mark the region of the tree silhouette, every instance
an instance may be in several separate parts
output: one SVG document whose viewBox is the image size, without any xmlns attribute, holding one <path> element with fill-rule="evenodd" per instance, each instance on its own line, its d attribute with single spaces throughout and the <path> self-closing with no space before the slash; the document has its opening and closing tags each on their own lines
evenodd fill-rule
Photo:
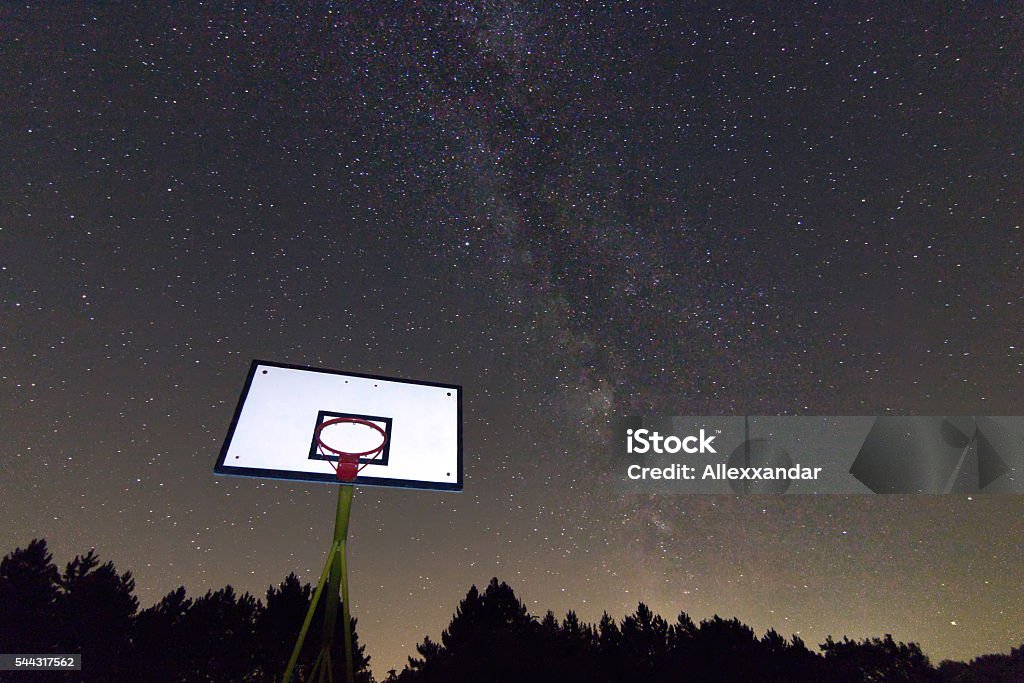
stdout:
<svg viewBox="0 0 1024 683">
<path fill-rule="evenodd" d="M 507 584 L 494 578 L 482 594 L 474 585 L 459 605 L 448 628 L 442 633 L 440 645 L 427 638 L 417 648 L 420 658 L 410 658 L 408 669 L 397 676 L 396 680 L 437 681 L 487 681 L 495 683 L 515 682 L 527 680 L 545 680 L 544 655 L 542 628 L 528 613 L 525 607 Z"/>
<path fill-rule="evenodd" d="M 883 639 L 874 638 L 856 641 L 845 638 L 838 642 L 829 637 L 821 647 L 825 656 L 825 661 L 831 680 L 842 682 L 882 681 L 905 682 L 924 682 L 938 680 L 928 659 L 914 642 L 909 644 L 895 642 L 890 634 L 886 634 Z"/>
<path fill-rule="evenodd" d="M 257 617 L 257 640 L 259 644 L 258 658 L 263 672 L 275 680 L 280 680 L 309 606 L 313 590 L 310 584 L 302 584 L 295 574 L 291 572 L 279 586 L 268 588 L 265 608 Z M 319 641 L 318 637 L 307 637 L 298 664 L 301 669 L 306 670 L 311 667 L 318 651 Z M 314 635 L 318 635 L 320 631 L 310 631 Z"/>
<path fill-rule="evenodd" d="M 702 621 L 696 631 L 691 651 L 690 666 L 697 680 L 762 680 L 758 659 L 760 654 L 759 642 L 751 628 L 734 619 L 727 620 L 715 615 L 710 619 Z"/>
<path fill-rule="evenodd" d="M 622 634 L 616 622 L 608 613 L 604 611 L 597 627 L 597 651 L 602 668 L 609 672 L 614 680 L 620 680 L 625 673 L 618 653 L 622 640 Z"/>
<path fill-rule="evenodd" d="M 0 641 L 0 651 L 7 653 L 39 653 L 51 651 L 56 633 L 55 610 L 58 595 L 59 575 L 57 567 L 53 563 L 45 540 L 33 539 L 25 549 L 17 548 L 0 561 Z"/>
<path fill-rule="evenodd" d="M 75 557 L 60 574 L 43 540 L 33 540 L 25 549 L 17 548 L 0 561 L 0 651 L 7 653 L 82 653 L 82 672 L 34 673 L 33 681 L 131 681 L 141 683 L 165 683 L 203 681 L 230 683 L 279 681 L 311 599 L 312 588 L 291 574 L 279 586 L 268 589 L 266 606 L 249 594 L 237 595 L 231 585 L 196 599 L 188 598 L 184 586 L 170 592 L 156 604 L 140 612 L 134 593 L 135 583 L 130 572 L 119 574 L 111 561 L 101 565 L 95 551 Z M 372 683 L 369 660 L 355 630 L 356 620 L 352 621 L 357 682 Z M 323 608 L 317 610 L 302 661 L 309 665 L 318 648 Z M 343 628 L 339 622 L 335 639 L 335 680 L 344 680 Z M 0 682 L 10 679 L 0 672 Z"/>
<path fill-rule="evenodd" d="M 558 629 L 549 640 L 544 641 L 549 650 L 545 657 L 545 665 L 550 673 L 550 680 L 562 681 L 571 680 L 585 680 L 599 683 L 612 680 L 610 673 L 601 667 L 597 656 L 598 644 L 596 629 L 592 626 L 581 623 L 574 611 L 569 611 Z"/>
<path fill-rule="evenodd" d="M 823 660 L 821 656 L 809 650 L 803 640 L 795 635 L 788 642 L 783 636 L 772 629 L 761 638 L 761 661 L 763 680 L 780 683 L 788 681 L 817 681 L 823 678 Z"/>
<path fill-rule="evenodd" d="M 373 683 L 374 679 L 369 667 L 370 658 L 365 653 L 365 646 L 360 644 L 357 629 L 357 618 L 350 618 L 351 629 L 355 680 L 359 683 Z M 341 619 L 337 623 L 331 653 L 333 668 L 333 676 L 335 681 L 345 681 L 345 669 L 344 634 Z M 322 609 L 318 609 L 313 621 L 310 633 L 320 635 L 322 628 Z M 313 637 L 314 646 L 310 660 L 314 659 L 319 647 L 319 638 Z M 290 654 L 298 631 L 288 639 L 288 653 Z M 342 615 L 342 604 L 339 599 L 337 613 Z M 303 652 L 307 651 L 304 645 Z"/>
<path fill-rule="evenodd" d="M 187 598 L 183 587 L 167 595 L 156 605 L 140 613 L 135 621 L 133 632 L 133 679 L 141 682 L 214 681 L 233 682 L 238 681 L 279 682 L 311 600 L 312 588 L 291 574 L 279 586 L 268 588 L 266 606 L 248 594 L 239 595 L 229 586 L 194 600 Z M 318 609 L 302 652 L 295 680 L 300 680 L 311 667 L 318 651 L 322 608 Z M 358 640 L 356 619 L 352 619 L 357 681 L 370 683 L 369 660 Z M 336 680 L 344 680 L 344 657 L 341 625 L 339 623 L 333 652 Z"/>
<path fill-rule="evenodd" d="M 973 659 L 968 663 L 948 661 L 942 662 L 938 668 L 939 679 L 945 683 L 1000 683 L 1006 681 L 1024 681 L 1024 645 L 1012 649 L 1009 654 L 994 654 L 986 655 Z"/>
<path fill-rule="evenodd" d="M 135 583 L 130 571 L 119 575 L 111 561 L 101 565 L 95 551 L 91 550 L 85 556 L 77 556 L 67 566 L 59 581 L 59 591 L 55 605 L 57 628 L 56 650 L 69 653 L 90 652 L 91 663 L 87 670 L 83 667 L 81 678 L 86 681 L 122 681 L 129 677 L 124 668 L 129 652 L 132 620 L 138 608 L 138 602 L 134 594 Z"/>
<path fill-rule="evenodd" d="M 238 596 L 230 585 L 216 591 L 209 591 L 202 597 L 195 599 L 178 626 L 186 642 L 182 673 L 185 680 L 245 681 L 253 679 L 257 670 L 256 662 L 257 644 L 255 634 L 256 613 L 263 607 L 248 593 Z M 210 634 L 218 634 L 214 639 Z"/>
<path fill-rule="evenodd" d="M 483 591 L 471 587 L 437 642 L 426 636 L 403 671 L 390 671 L 386 683 L 549 683 L 705 682 L 782 683 L 899 681 L 910 683 L 987 683 L 1024 680 L 1024 644 L 1007 654 L 984 655 L 967 663 L 946 661 L 934 669 L 917 644 L 896 642 L 891 635 L 859 641 L 827 639 L 818 655 L 797 636 L 788 639 L 771 629 L 759 639 L 748 625 L 716 616 L 697 624 L 684 612 L 671 625 L 642 602 L 619 623 L 606 612 L 596 626 L 582 622 L 573 610 L 560 622 L 552 611 L 535 619 L 507 584 L 494 577 Z M 150 607 L 139 612 L 131 572 L 118 573 L 111 562 L 101 564 L 94 550 L 78 556 L 59 573 L 44 540 L 37 539 L 0 559 L 0 651 L 12 653 L 83 653 L 83 671 L 32 674 L 33 680 L 156 683 L 278 683 L 312 598 L 313 589 L 292 574 L 267 590 L 265 605 L 250 594 L 238 595 L 230 585 L 191 599 L 181 586 Z M 295 679 L 304 681 L 318 652 L 324 604 L 315 611 Z M 356 676 L 359 683 L 373 683 L 369 662 L 352 621 Z M 332 652 L 335 680 L 344 680 L 343 628 L 339 622 Z M 0 683 L 13 679 L 0 673 Z"/>
<path fill-rule="evenodd" d="M 194 637 L 185 626 L 185 621 L 192 607 L 193 601 L 187 597 L 185 587 L 180 587 L 165 596 L 159 603 L 139 613 L 133 623 L 132 638 L 133 643 L 132 666 L 135 678 L 140 683 L 158 683 L 162 681 L 182 681 L 189 666 L 190 638 Z"/>
<path fill-rule="evenodd" d="M 654 676 L 657 669 L 664 667 L 667 659 L 669 626 L 663 618 L 655 615 L 645 604 L 640 602 L 635 613 L 624 618 L 620 629 L 621 637 L 618 654 L 622 666 L 636 679 L 649 680 Z"/>
</svg>

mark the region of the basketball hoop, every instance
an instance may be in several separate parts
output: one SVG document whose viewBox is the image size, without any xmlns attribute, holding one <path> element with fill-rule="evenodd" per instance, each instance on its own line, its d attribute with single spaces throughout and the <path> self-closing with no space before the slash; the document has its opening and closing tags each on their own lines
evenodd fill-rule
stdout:
<svg viewBox="0 0 1024 683">
<path fill-rule="evenodd" d="M 387 443 L 388 436 L 384 429 L 373 422 L 361 418 L 349 417 L 338 417 L 323 421 L 315 430 L 315 437 L 320 454 L 325 457 L 335 470 L 338 480 L 351 483 L 370 462 L 359 463 L 361 458 L 375 459 L 380 456 Z M 324 442 L 322 433 L 325 428 L 341 424 L 350 424 L 359 425 L 371 428 L 379 433 L 382 439 L 380 444 L 376 447 L 362 452 L 354 452 L 344 451 L 330 446 Z M 328 452 L 337 456 L 338 460 L 336 465 L 328 456 Z"/>
</svg>

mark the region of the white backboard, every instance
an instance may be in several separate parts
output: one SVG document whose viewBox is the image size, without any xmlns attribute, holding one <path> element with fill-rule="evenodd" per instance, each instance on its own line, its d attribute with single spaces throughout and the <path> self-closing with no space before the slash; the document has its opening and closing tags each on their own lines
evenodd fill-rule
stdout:
<svg viewBox="0 0 1024 683">
<path fill-rule="evenodd" d="M 335 417 L 359 417 L 380 426 L 388 435 L 385 450 L 374 460 L 365 459 L 354 484 L 459 491 L 463 486 L 461 412 L 461 390 L 460 386 L 351 373 L 254 360 L 215 470 L 217 474 L 338 483 L 335 469 L 315 443 L 315 430 L 320 423 Z M 371 428 L 357 425 L 340 425 L 324 429 L 325 441 L 329 430 L 337 430 L 331 437 L 345 439 L 344 428 L 352 429 L 352 440 L 331 443 L 345 451 L 363 451 L 381 441 Z"/>
</svg>

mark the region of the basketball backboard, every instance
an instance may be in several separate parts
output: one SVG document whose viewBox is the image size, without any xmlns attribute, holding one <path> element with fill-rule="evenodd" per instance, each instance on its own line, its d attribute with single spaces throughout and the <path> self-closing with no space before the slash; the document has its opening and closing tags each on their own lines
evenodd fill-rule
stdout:
<svg viewBox="0 0 1024 683">
<path fill-rule="evenodd" d="M 461 386 L 383 377 L 254 360 L 215 469 L 216 474 L 337 483 L 336 456 L 317 447 L 316 430 L 324 422 L 345 416 L 371 422 L 387 435 L 383 451 L 375 459 L 359 459 L 362 466 L 353 484 L 458 491 L 463 488 L 461 413 Z M 345 450 L 365 451 L 381 442 L 374 430 L 354 425 L 338 425 L 353 428 L 350 434 L 340 433 L 334 436 L 348 439 Z"/>
</svg>

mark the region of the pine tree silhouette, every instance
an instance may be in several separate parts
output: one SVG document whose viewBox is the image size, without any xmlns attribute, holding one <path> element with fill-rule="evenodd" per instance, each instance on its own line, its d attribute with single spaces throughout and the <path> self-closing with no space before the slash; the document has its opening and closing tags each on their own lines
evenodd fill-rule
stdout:
<svg viewBox="0 0 1024 683">
<path fill-rule="evenodd" d="M 294 573 L 290 573 L 280 585 L 268 588 L 266 596 L 266 608 L 258 615 L 256 627 L 259 646 L 258 660 L 265 675 L 275 680 L 280 680 L 309 606 L 313 590 L 310 584 L 302 584 Z M 297 665 L 303 670 L 309 670 L 318 652 L 319 641 L 317 637 L 307 637 Z M 311 631 L 313 635 L 320 631 Z"/>
<path fill-rule="evenodd" d="M 621 639 L 618 656 L 622 667 L 638 679 L 648 680 L 653 677 L 657 668 L 664 665 L 668 652 L 668 636 L 669 628 L 667 622 L 661 616 L 656 616 L 642 601 L 633 615 L 629 615 L 623 620 L 621 628 Z"/>
<path fill-rule="evenodd" d="M 1024 645 L 1011 649 L 1010 654 L 991 654 L 978 657 L 968 663 L 949 661 L 943 661 L 938 668 L 939 680 L 945 683 L 1000 683 L 1008 681 L 1024 681 Z"/>
<path fill-rule="evenodd" d="M 539 620 L 530 614 L 509 585 L 494 578 L 482 592 L 471 586 L 438 642 L 426 636 L 403 671 L 390 671 L 385 683 L 619 683 L 718 682 L 783 683 L 895 681 L 910 683 L 985 683 L 1024 681 L 1024 645 L 1006 654 L 983 655 L 967 663 L 946 661 L 935 669 L 916 643 L 895 642 L 891 635 L 859 641 L 827 639 L 818 655 L 796 635 L 789 640 L 772 629 L 758 639 L 751 628 L 734 619 L 712 618 L 697 624 L 684 612 L 671 625 L 642 603 L 620 623 L 605 612 L 597 625 L 583 624 L 573 610 L 560 622 L 550 610 Z M 76 557 L 59 573 L 44 540 L 37 539 L 0 559 L 0 651 L 30 653 L 82 652 L 83 671 L 32 674 L 37 681 L 131 681 L 135 683 L 278 683 L 311 599 L 313 589 L 292 574 L 266 592 L 266 606 L 249 594 L 238 595 L 230 585 L 193 600 L 182 586 L 140 613 L 131 572 L 119 574 L 110 561 L 102 565 L 95 551 Z M 369 662 L 352 621 L 356 673 L 359 683 L 373 683 Z M 316 655 L 320 638 L 310 637 L 301 656 L 297 680 L 304 680 Z M 343 628 L 339 622 L 335 642 L 335 680 L 344 680 Z M 319 635 L 323 606 L 315 611 L 310 633 Z M 12 678 L 0 672 L 0 683 Z"/>
<path fill-rule="evenodd" d="M 57 567 L 53 563 L 45 540 L 33 539 L 25 549 L 17 548 L 0 561 L 0 637 L 0 651 L 7 653 L 44 653 L 52 650 L 56 633 L 55 608 L 58 596 L 59 574 Z"/>
<path fill-rule="evenodd" d="M 294 574 L 290 574 L 277 588 L 271 586 L 267 592 L 267 606 L 256 617 L 257 642 L 261 644 L 257 657 L 262 680 L 278 682 L 283 674 L 287 661 L 291 654 L 314 592 L 310 583 L 302 584 Z M 324 594 L 315 612 L 293 675 L 293 681 L 305 681 L 319 653 L 326 595 Z M 371 683 L 373 679 L 369 667 L 370 658 L 365 654 L 365 647 L 359 641 L 357 619 L 353 617 L 350 621 L 351 627 L 355 678 L 358 683 Z M 337 623 L 331 653 L 334 681 L 346 680 L 343 624 L 339 618 Z M 342 604 L 339 599 L 337 613 L 342 614 Z"/>
<path fill-rule="evenodd" d="M 238 596 L 230 585 L 216 591 L 209 591 L 203 596 L 195 599 L 180 625 L 186 644 L 187 669 L 183 672 L 187 680 L 242 681 L 254 675 L 257 649 L 255 634 L 255 624 L 256 614 L 261 608 L 254 597 L 247 593 Z M 209 634 L 218 634 L 216 638 L 211 638 Z"/>
<path fill-rule="evenodd" d="M 821 647 L 824 653 L 826 668 L 832 680 L 841 682 L 884 681 L 923 683 L 936 680 L 933 669 L 918 645 L 914 643 L 907 644 L 894 641 L 891 635 L 887 634 L 882 639 L 874 638 L 856 641 L 845 638 L 841 641 L 834 641 L 830 636 Z"/>
<path fill-rule="evenodd" d="M 83 667 L 81 680 L 118 682 L 130 677 L 124 666 L 129 660 L 130 636 L 133 618 L 138 608 L 138 601 L 134 594 L 135 583 L 130 571 L 119 575 L 111 561 L 101 565 L 95 551 L 91 550 L 85 556 L 77 556 L 67 566 L 59 581 L 59 591 L 55 606 L 56 614 L 57 651 L 68 653 L 84 653 L 88 652 L 92 662 L 88 668 Z"/>
<path fill-rule="evenodd" d="M 165 596 L 155 605 L 140 612 L 133 621 L 132 636 L 132 671 L 138 683 L 159 683 L 163 681 L 184 681 L 190 651 L 189 632 L 185 625 L 185 621 L 192 607 L 193 601 L 187 597 L 185 587 L 180 587 Z"/>
</svg>

